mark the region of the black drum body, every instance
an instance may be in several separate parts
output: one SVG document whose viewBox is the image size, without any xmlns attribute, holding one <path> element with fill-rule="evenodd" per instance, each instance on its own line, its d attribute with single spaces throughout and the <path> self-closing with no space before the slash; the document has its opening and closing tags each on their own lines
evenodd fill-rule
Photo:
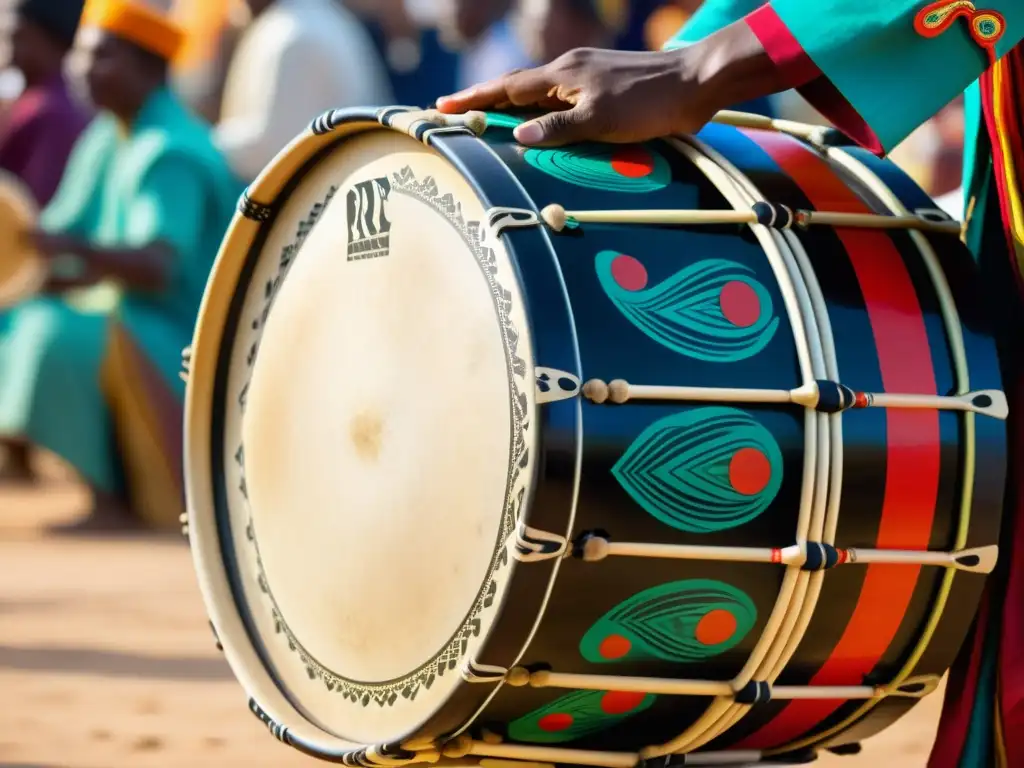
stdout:
<svg viewBox="0 0 1024 768">
<path fill-rule="evenodd" d="M 854 148 L 820 146 L 800 135 L 715 123 L 698 135 L 640 145 L 524 149 L 511 136 L 517 118 L 494 114 L 458 122 L 396 108 L 375 113 L 337 112 L 320 119 L 251 188 L 212 278 L 194 345 L 189 397 L 190 525 L 202 589 L 231 663 L 260 713 L 284 739 L 327 759 L 378 765 L 466 757 L 630 767 L 642 759 L 679 755 L 749 761 L 863 739 L 890 725 L 936 685 L 963 643 L 996 555 L 1005 471 L 1005 399 L 975 266 L 948 219 L 895 165 Z M 374 635 L 351 596 L 340 599 L 336 626 L 287 585 L 305 566 L 270 514 L 299 482 L 268 459 L 272 373 L 329 348 L 296 351 L 286 328 L 305 312 L 298 285 L 346 279 L 312 265 L 332 258 L 327 230 L 338 232 L 336 260 L 366 284 L 348 303 L 412 272 L 429 292 L 437 259 L 463 260 L 494 319 L 495 381 L 500 383 L 500 504 L 488 511 L 487 550 L 469 581 L 458 619 L 401 674 L 386 661 L 342 669 L 348 635 Z M 489 432 L 490 406 L 457 380 L 445 352 L 407 369 L 388 361 L 376 393 L 403 377 L 408 390 L 429 389 L 419 408 L 462 395 Z M 331 510 L 296 518 L 297 536 L 341 536 L 346 560 L 357 559 L 366 516 L 393 514 L 354 504 L 345 490 Z M 356 423 L 359 407 L 327 403 L 337 390 L 313 390 L 283 410 L 282 423 L 305 423 L 296 408 L 316 403 L 326 422 Z M 389 316 L 373 300 L 341 328 L 338 371 L 350 370 L 358 324 L 388 326 Z M 433 595 L 394 619 L 395 635 L 431 634 L 443 599 Z M 306 575 L 311 591 L 372 592 L 369 565 L 344 585 Z M 388 142 L 335 172 L 324 170 L 368 134 L 389 134 Z M 407 641 L 380 633 L 365 639 L 401 657 L 416 658 Z M 475 499 L 480 469 L 444 486 Z M 389 534 L 383 534 L 363 541 L 387 571 Z M 439 242 L 430 220 L 459 235 L 442 255 L 426 253 Z M 419 226 L 423 246 L 402 274 L 403 246 Z M 434 441 L 477 440 L 476 432 L 456 425 Z M 422 581 L 409 555 L 397 559 L 414 569 L 387 589 Z M 394 298 L 404 307 L 422 299 L 404 282 Z M 444 508 L 406 510 L 448 526 Z M 374 432 L 369 416 L 361 424 L 388 454 L 388 430 Z M 451 538 L 468 524 L 453 500 Z M 272 243 L 278 230 L 295 234 L 287 253 Z M 317 205 L 288 209 L 287 200 L 305 193 Z M 425 467 L 436 474 L 432 449 L 420 442 Z M 362 476 L 341 458 L 338 478 Z M 395 484 L 414 482 L 396 469 Z"/>
</svg>

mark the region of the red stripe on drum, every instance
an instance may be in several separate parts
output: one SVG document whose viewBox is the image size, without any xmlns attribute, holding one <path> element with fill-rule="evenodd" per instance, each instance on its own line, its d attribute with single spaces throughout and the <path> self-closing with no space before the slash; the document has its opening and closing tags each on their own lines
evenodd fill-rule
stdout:
<svg viewBox="0 0 1024 768">
<path fill-rule="evenodd" d="M 922 310 L 911 277 L 895 244 L 885 232 L 853 228 L 835 228 L 856 273 L 873 332 L 885 391 L 937 394 L 933 363 Z M 927 549 L 935 515 L 940 473 L 940 432 L 938 412 L 930 410 L 886 409 L 886 479 L 882 513 L 875 547 L 882 549 Z M 857 603 L 842 636 L 830 656 L 810 681 L 810 685 L 861 685 L 893 642 L 917 585 L 920 567 L 911 565 L 869 564 Z M 823 158 L 790 136 L 762 131 L 743 131 L 791 177 L 818 211 L 873 213 Z M 796 700 L 785 706 L 779 715 L 741 742 L 740 748 L 767 749 L 782 746 L 810 732 L 845 704 L 844 700 Z"/>
</svg>

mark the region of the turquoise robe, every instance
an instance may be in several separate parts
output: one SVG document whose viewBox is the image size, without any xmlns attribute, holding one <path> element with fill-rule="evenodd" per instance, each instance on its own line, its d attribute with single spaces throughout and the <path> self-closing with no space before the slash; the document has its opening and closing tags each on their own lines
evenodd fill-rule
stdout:
<svg viewBox="0 0 1024 768">
<path fill-rule="evenodd" d="M 967 128 L 963 185 L 968 218 L 967 240 L 992 298 L 1005 381 L 1011 404 L 1011 464 L 1004 529 L 1009 529 L 1001 553 L 1003 569 L 994 579 L 973 639 L 961 655 L 948 694 L 938 740 L 930 761 L 931 768 L 985 768 L 1024 765 L 1024 622 L 1024 506 L 1024 492 L 1012 461 L 1024 439 L 1012 416 L 1023 380 L 1019 332 L 1024 319 L 1019 270 L 1011 255 L 1015 247 L 1020 260 L 1021 244 L 1008 241 L 995 176 L 990 132 L 983 115 L 983 85 L 978 79 L 990 67 L 991 57 L 970 34 L 965 19 L 959 19 L 939 35 L 927 38 L 915 29 L 915 17 L 933 3 L 923 0 L 750 0 L 708 0 L 667 47 L 692 43 L 744 17 L 786 79 L 818 110 L 859 143 L 881 154 L 889 151 L 966 89 Z M 978 0 L 976 11 L 995 11 L 1005 17 L 1005 28 L 994 49 L 996 59 L 1004 56 L 1024 39 L 1024 0 Z M 973 697 L 962 706 L 964 691 L 973 691 Z"/>
<path fill-rule="evenodd" d="M 70 462 L 93 488 L 110 493 L 122 491 L 125 477 L 115 438 L 114 417 L 100 377 L 116 327 L 129 338 L 171 396 L 180 403 L 185 389 L 179 377 L 181 349 L 188 344 L 207 277 L 242 188 L 213 144 L 208 126 L 190 114 L 170 91 L 164 88 L 152 93 L 129 130 L 109 113 L 97 117 L 77 142 L 54 200 L 41 215 L 43 229 L 72 235 L 104 248 L 142 247 L 161 240 L 173 249 L 173 262 L 167 287 L 157 293 L 118 289 L 113 303 L 89 309 L 59 295 L 36 298 L 8 312 L 0 329 L 0 435 L 27 438 L 31 443 L 54 452 Z"/>
</svg>

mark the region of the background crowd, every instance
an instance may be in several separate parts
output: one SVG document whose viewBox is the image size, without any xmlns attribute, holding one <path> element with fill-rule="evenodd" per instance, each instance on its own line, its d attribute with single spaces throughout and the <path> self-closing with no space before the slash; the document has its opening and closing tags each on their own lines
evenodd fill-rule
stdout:
<svg viewBox="0 0 1024 768">
<path fill-rule="evenodd" d="M 660 48 L 700 6 L 700 0 L 5 0 L 7 67 L 0 78 L 0 168 L 22 181 L 43 210 L 38 228 L 27 236 L 52 267 L 44 294 L 0 314 L 0 445 L 4 447 L 3 482 L 32 483 L 34 448 L 45 448 L 67 460 L 92 490 L 92 514 L 69 530 L 174 525 L 181 507 L 180 431 L 183 390 L 177 376 L 178 350 L 188 343 L 205 280 L 239 193 L 312 118 L 330 108 L 389 104 L 430 105 L 437 97 L 516 68 L 548 61 L 571 49 L 586 46 L 639 50 Z M 955 217 L 961 214 L 960 182 L 963 108 L 955 102 L 902 145 L 893 156 Z M 811 122 L 821 119 L 793 92 L 736 108 Z"/>
</svg>

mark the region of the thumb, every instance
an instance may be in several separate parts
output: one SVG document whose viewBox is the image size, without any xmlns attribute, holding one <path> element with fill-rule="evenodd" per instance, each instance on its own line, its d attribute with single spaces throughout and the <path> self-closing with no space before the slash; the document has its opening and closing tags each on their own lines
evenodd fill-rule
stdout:
<svg viewBox="0 0 1024 768">
<path fill-rule="evenodd" d="M 517 141 L 526 146 L 554 146 L 594 139 L 589 110 L 577 105 L 571 109 L 553 112 L 520 125 L 513 131 Z"/>
</svg>

